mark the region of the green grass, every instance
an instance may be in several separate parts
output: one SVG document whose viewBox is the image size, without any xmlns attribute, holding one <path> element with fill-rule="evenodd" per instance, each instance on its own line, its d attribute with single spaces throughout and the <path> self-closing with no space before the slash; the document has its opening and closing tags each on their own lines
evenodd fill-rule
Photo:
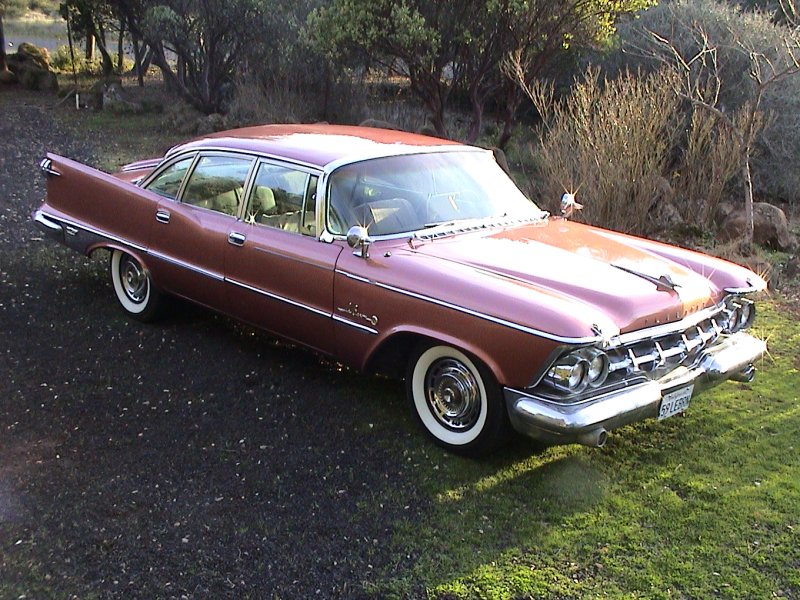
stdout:
<svg viewBox="0 0 800 600">
<path fill-rule="evenodd" d="M 551 448 L 533 456 L 525 443 L 487 462 L 464 461 L 427 448 L 415 457 L 418 485 L 430 502 L 423 519 L 396 524 L 394 542 L 398 559 L 411 567 L 386 573 L 368 588 L 378 596 L 404 597 L 421 584 L 430 598 L 553 598 L 576 597 L 654 598 L 695 597 L 750 598 L 800 594 L 800 436 L 799 373 L 800 323 L 777 304 L 763 303 L 757 333 L 769 339 L 770 357 L 761 363 L 759 376 L 753 384 L 728 383 L 695 397 L 687 415 L 659 423 L 649 422 L 615 432 L 604 450 L 570 447 Z"/>
</svg>

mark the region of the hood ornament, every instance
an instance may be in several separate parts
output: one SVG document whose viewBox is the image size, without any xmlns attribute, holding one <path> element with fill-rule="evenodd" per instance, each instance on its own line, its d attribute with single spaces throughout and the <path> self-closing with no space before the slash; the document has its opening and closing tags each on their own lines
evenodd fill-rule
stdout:
<svg viewBox="0 0 800 600">
<path fill-rule="evenodd" d="M 584 206 L 577 202 L 573 193 L 565 192 L 561 198 L 560 206 L 561 214 L 564 219 L 569 219 L 576 210 L 581 210 Z"/>
<path fill-rule="evenodd" d="M 611 266 L 628 273 L 639 277 L 655 285 L 659 289 L 670 291 L 677 293 L 677 288 L 683 287 L 680 284 L 675 282 L 669 274 L 664 274 L 659 277 L 655 277 L 651 275 L 617 264 L 611 263 Z"/>
</svg>

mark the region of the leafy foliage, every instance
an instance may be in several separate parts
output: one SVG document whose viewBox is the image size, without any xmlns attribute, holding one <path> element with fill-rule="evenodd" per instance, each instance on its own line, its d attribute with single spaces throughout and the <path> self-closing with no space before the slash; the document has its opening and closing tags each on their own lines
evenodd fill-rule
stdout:
<svg viewBox="0 0 800 600">
<path fill-rule="evenodd" d="M 522 96 L 515 85 L 506 80 L 500 67 L 508 54 L 514 54 L 524 63 L 526 74 L 539 74 L 565 49 L 572 46 L 593 45 L 607 39 L 613 33 L 616 20 L 622 15 L 650 5 L 649 0 L 632 0 L 609 2 L 592 0 L 547 2 L 543 0 L 459 0 L 452 2 L 433 2 L 426 0 L 335 0 L 311 14 L 310 27 L 315 42 L 332 61 L 366 69 L 378 65 L 388 72 L 407 77 L 412 89 L 428 110 L 432 125 L 440 135 L 448 135 L 444 115 L 454 94 L 466 99 L 473 115 L 467 139 L 472 141 L 480 134 L 484 108 L 491 99 L 504 108 L 507 124 L 512 121 Z"/>
</svg>

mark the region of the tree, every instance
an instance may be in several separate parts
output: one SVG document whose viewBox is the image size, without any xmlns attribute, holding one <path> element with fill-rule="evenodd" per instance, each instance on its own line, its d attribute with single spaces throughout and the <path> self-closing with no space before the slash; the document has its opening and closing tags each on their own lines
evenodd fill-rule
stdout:
<svg viewBox="0 0 800 600">
<path fill-rule="evenodd" d="M 6 73 L 8 72 L 8 68 L 6 60 L 6 51 L 5 49 L 6 45 L 4 33 L 3 19 L 5 11 L 5 7 L 4 4 L 0 3 L 0 74 Z"/>
<path fill-rule="evenodd" d="M 258 0 L 109 0 L 134 38 L 146 42 L 152 53 L 152 61 L 161 71 L 167 84 L 185 100 L 199 110 L 208 114 L 220 111 L 234 76 L 245 64 L 248 49 L 263 42 L 261 38 L 264 21 L 267 16 L 264 3 Z M 178 57 L 175 66 L 168 58 L 169 52 Z"/>
<path fill-rule="evenodd" d="M 334 0 L 330 4 L 312 13 L 308 26 L 316 43 L 331 60 L 367 68 L 376 65 L 408 79 L 412 91 L 428 110 L 431 122 L 439 135 L 448 136 L 444 114 L 454 94 L 463 94 L 468 100 L 473 118 L 466 139 L 473 142 L 480 133 L 484 110 L 490 100 L 496 99 L 506 112 L 506 128 L 510 131 L 517 108 L 525 94 L 504 79 L 500 66 L 510 53 L 516 53 L 532 76 L 539 75 L 566 46 L 597 42 L 613 33 L 613 24 L 619 16 L 652 4 L 649 0 L 455 0 L 448 2 L 428 0 Z M 510 135 L 504 135 L 500 142 L 506 142 Z"/>
<path fill-rule="evenodd" d="M 112 5 L 104 0 L 67 0 L 60 5 L 60 14 L 65 20 L 69 19 L 74 34 L 80 39 L 84 39 L 87 47 L 87 59 L 91 59 L 91 53 L 95 45 L 102 56 L 102 70 L 103 76 L 110 76 L 114 69 L 113 61 L 107 46 L 106 32 L 112 29 L 116 20 Z"/>
</svg>

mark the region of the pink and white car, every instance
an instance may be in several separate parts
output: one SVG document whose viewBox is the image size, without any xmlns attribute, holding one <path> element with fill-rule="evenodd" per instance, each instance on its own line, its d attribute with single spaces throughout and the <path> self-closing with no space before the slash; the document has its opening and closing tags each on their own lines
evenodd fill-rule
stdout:
<svg viewBox="0 0 800 600">
<path fill-rule="evenodd" d="M 604 445 L 608 430 L 648 418 L 667 418 L 686 409 L 698 390 L 726 379 L 750 380 L 766 343 L 747 333 L 756 309 L 748 296 L 766 288 L 764 280 L 747 269 L 694 252 L 568 221 L 545 213 L 524 196 L 486 150 L 423 136 L 379 129 L 321 125 L 270 125 L 223 132 L 175 146 L 163 158 L 135 163 L 112 175 L 49 153 L 40 165 L 48 180 L 46 200 L 33 216 L 38 228 L 84 255 L 103 249 L 110 252 L 110 278 L 119 303 L 130 316 L 145 321 L 156 317 L 166 295 L 183 297 L 329 355 L 353 367 L 405 377 L 409 402 L 419 422 L 435 442 L 455 452 L 474 455 L 490 451 L 514 429 L 542 442 Z"/>
</svg>

